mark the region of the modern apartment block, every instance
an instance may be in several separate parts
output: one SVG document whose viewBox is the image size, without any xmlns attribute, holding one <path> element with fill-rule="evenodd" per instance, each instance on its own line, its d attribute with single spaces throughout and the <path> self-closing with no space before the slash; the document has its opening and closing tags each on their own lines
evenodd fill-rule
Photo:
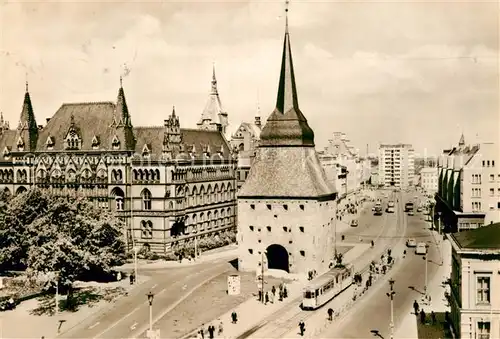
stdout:
<svg viewBox="0 0 500 339">
<path fill-rule="evenodd" d="M 385 187 L 391 187 L 406 188 L 414 185 L 414 150 L 411 144 L 403 144 L 381 144 L 379 147 L 379 184 Z"/>
<path fill-rule="evenodd" d="M 500 188 L 499 149 L 496 143 L 483 143 L 471 146 L 466 146 L 463 135 L 457 147 L 444 151 L 438 163 L 439 176 L 438 181 L 438 192 L 436 196 L 436 212 L 443 222 L 447 231 L 454 232 L 476 228 L 500 221 Z"/>
</svg>

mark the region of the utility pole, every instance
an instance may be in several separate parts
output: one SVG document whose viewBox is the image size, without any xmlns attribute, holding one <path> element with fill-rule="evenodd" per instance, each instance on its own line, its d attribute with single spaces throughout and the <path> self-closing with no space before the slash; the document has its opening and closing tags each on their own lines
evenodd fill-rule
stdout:
<svg viewBox="0 0 500 339">
<path fill-rule="evenodd" d="M 135 246 L 133 249 L 134 251 L 134 273 L 135 277 L 134 279 L 134 283 L 137 283 L 138 275 L 138 266 L 137 261 L 138 247 Z"/>
<path fill-rule="evenodd" d="M 197 237 L 195 234 L 194 241 L 194 245 L 195 257 L 195 261 L 197 260 L 198 256 L 198 248 L 197 241 Z"/>
<path fill-rule="evenodd" d="M 428 297 L 427 291 L 428 279 L 428 263 L 427 256 L 426 254 L 423 258 L 425 261 L 425 284 L 424 288 L 425 298 L 427 301 Z"/>
<path fill-rule="evenodd" d="M 149 324 L 150 338 L 154 337 L 153 336 L 153 331 L 152 333 L 153 327 L 153 321 L 152 312 L 152 308 L 154 296 L 155 295 L 151 292 L 150 291 L 147 295 L 148 300 L 149 304 Z"/>
<path fill-rule="evenodd" d="M 393 286 L 395 282 L 393 279 L 389 280 L 390 288 L 390 292 L 385 294 L 390 298 L 390 312 L 391 310 L 390 317 L 390 339 L 394 339 L 394 306 L 393 308 L 394 295 L 397 293 L 393 290 Z"/>
</svg>

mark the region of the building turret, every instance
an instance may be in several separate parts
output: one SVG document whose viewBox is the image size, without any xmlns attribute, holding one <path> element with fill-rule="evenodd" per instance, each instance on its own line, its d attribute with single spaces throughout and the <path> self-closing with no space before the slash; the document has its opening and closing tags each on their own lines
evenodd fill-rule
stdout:
<svg viewBox="0 0 500 339">
<path fill-rule="evenodd" d="M 221 133 L 225 135 L 227 128 L 229 124 L 228 119 L 228 114 L 223 110 L 220 98 L 218 93 L 217 82 L 215 71 L 215 66 L 213 66 L 213 72 L 211 84 L 211 90 L 208 101 L 204 109 L 200 119 L 197 125 L 199 129 L 210 130 L 216 130 L 221 131 Z"/>
<path fill-rule="evenodd" d="M 15 140 L 15 145 L 12 147 L 18 151 L 34 151 L 36 148 L 38 138 L 38 134 L 39 130 L 36 121 L 32 105 L 28 86 L 28 82 L 26 82 L 26 89 L 21 113 Z"/>
<path fill-rule="evenodd" d="M 134 150 L 135 146 L 135 140 L 131 118 L 126 101 L 125 95 L 124 93 L 122 77 L 120 77 L 120 87 L 118 93 L 115 111 L 114 114 L 112 126 L 116 128 L 116 135 L 119 142 L 119 146 L 115 143 L 113 146 L 114 149 L 127 150 Z"/>
</svg>

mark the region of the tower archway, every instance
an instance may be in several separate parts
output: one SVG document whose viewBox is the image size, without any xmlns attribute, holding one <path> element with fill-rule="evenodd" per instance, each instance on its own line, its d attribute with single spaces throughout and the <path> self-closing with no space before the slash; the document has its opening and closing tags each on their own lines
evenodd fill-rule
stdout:
<svg viewBox="0 0 500 339">
<path fill-rule="evenodd" d="M 276 244 L 273 244 L 268 247 L 266 251 L 267 260 L 268 264 L 268 269 L 276 269 L 283 270 L 289 273 L 289 257 L 288 252 L 284 246 Z"/>
</svg>

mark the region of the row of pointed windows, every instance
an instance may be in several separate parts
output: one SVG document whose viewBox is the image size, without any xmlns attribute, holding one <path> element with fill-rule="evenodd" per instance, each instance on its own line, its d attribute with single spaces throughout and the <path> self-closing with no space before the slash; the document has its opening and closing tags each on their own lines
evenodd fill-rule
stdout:
<svg viewBox="0 0 500 339">
<path fill-rule="evenodd" d="M 74 133 L 69 133 L 65 140 L 65 148 L 68 150 L 80 150 L 83 144 L 82 140 L 78 134 Z M 53 149 L 56 143 L 54 137 L 49 136 L 46 141 L 46 146 L 49 150 Z M 100 145 L 100 141 L 98 136 L 93 136 L 91 141 L 91 145 L 93 149 L 98 149 Z M 117 136 L 114 136 L 112 140 L 111 145 L 114 149 L 118 149 L 120 145 L 120 141 Z M 24 150 L 24 140 L 20 137 L 17 143 L 18 150 Z"/>
<path fill-rule="evenodd" d="M 132 171 L 133 175 L 133 180 L 136 181 L 159 181 L 160 179 L 160 172 L 158 169 L 152 170 L 154 169 L 146 170 L 147 169 L 139 170 L 135 170 L 135 169 Z"/>
</svg>

